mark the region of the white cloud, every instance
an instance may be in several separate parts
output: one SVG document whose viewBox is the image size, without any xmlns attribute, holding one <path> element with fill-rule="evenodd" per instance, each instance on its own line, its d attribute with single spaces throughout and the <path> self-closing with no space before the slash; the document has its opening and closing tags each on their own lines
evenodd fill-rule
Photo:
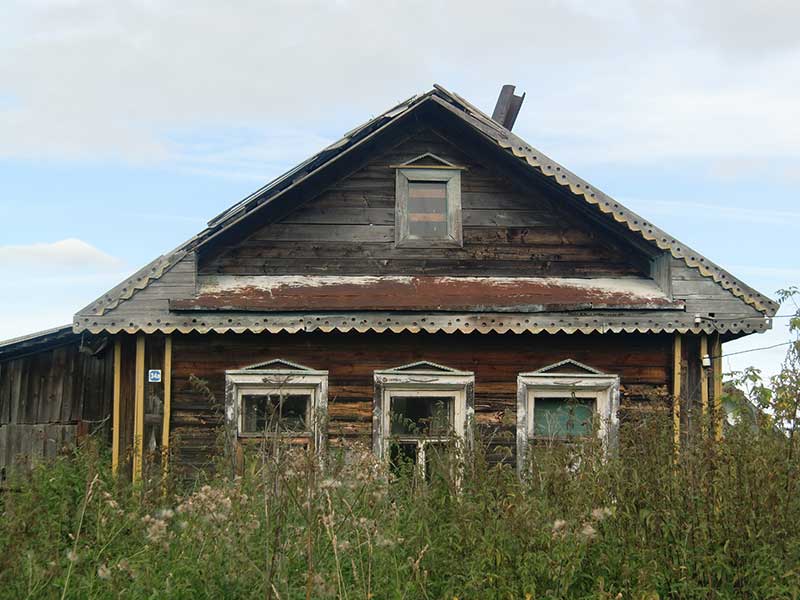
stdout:
<svg viewBox="0 0 800 600">
<path fill-rule="evenodd" d="M 716 221 L 722 220 L 727 221 L 758 224 L 765 224 L 795 228 L 800 220 L 800 211 L 784 210 L 768 208 L 751 208 L 726 205 L 721 203 L 715 204 L 698 201 L 670 200 L 656 200 L 633 198 L 620 198 L 621 202 L 649 219 L 652 215 L 671 216 L 683 216 L 689 214 L 695 219 L 706 219 Z"/>
<path fill-rule="evenodd" d="M 56 277 L 62 277 L 65 270 L 79 269 L 82 273 L 119 271 L 124 265 L 121 260 L 102 251 L 81 239 L 70 238 L 50 243 L 37 243 L 25 245 L 10 245 L 0 246 L 0 269 L 4 270 L 25 272 L 29 278 L 46 273 Z"/>
<path fill-rule="evenodd" d="M 632 162 L 706 158 L 769 161 L 778 156 L 800 162 L 800 120 L 795 117 L 800 84 L 798 23 L 800 3 L 787 1 L 704 0 L 663 3 L 617 0 L 605 3 L 545 0 L 503 3 L 490 17 L 485 2 L 434 3 L 412 0 L 406 3 L 360 0 L 334 2 L 241 0 L 232 4 L 203 1 L 175 4 L 142 0 L 13 2 L 0 25 L 0 77 L 10 102 L 0 103 L 0 157 L 158 163 L 214 173 L 259 177 L 272 157 L 297 161 L 335 136 L 437 80 L 490 111 L 501 83 L 514 82 L 528 94 L 517 128 L 529 141 L 569 164 L 609 161 Z M 212 130 L 233 142 L 192 149 L 174 137 L 175 128 L 190 131 Z M 238 140 L 243 127 L 253 134 Z"/>
</svg>

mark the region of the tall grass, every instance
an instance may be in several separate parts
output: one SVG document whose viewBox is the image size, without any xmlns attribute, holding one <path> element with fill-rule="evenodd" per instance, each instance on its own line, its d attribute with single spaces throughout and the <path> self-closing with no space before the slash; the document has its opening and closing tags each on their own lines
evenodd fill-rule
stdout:
<svg viewBox="0 0 800 600">
<path fill-rule="evenodd" d="M 346 456 L 334 449 L 323 471 L 315 457 L 298 451 L 263 448 L 245 461 L 244 473 L 234 479 L 220 475 L 190 484 L 172 481 L 166 496 L 161 485 L 131 487 L 112 478 L 104 450 L 90 443 L 50 464 L 37 467 L 31 476 L 0 496 L 0 597 L 7 598 L 420 598 L 536 598 L 797 598 L 800 594 L 800 505 L 798 459 L 789 455 L 787 439 L 770 431 L 733 428 L 722 443 L 707 442 L 683 449 L 676 463 L 667 424 L 653 422 L 624 430 L 618 454 L 606 459 L 595 443 L 573 448 L 535 448 L 522 483 L 508 465 L 490 465 L 479 442 L 461 466 L 444 465 L 425 482 L 411 468 L 393 472 L 374 460 L 367 446 L 350 445 Z"/>
</svg>

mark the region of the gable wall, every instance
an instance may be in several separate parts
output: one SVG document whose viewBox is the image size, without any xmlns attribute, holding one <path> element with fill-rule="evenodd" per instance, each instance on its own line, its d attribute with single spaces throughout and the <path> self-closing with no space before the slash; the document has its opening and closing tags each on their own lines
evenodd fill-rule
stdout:
<svg viewBox="0 0 800 600">
<path fill-rule="evenodd" d="M 382 155 L 371 160 L 363 169 L 339 182 L 279 222 L 265 226 L 242 242 L 221 249 L 220 253 L 200 263 L 200 274 L 283 275 L 306 274 L 430 274 L 600 277 L 643 274 L 646 263 L 631 261 L 631 254 L 614 245 L 602 232 L 559 212 L 554 202 L 533 191 L 521 192 L 493 171 L 488 160 L 471 158 L 431 130 L 424 130 Z M 462 193 L 464 248 L 428 249 L 395 248 L 395 170 L 389 166 L 400 164 L 428 151 L 467 169 L 462 175 Z"/>
</svg>

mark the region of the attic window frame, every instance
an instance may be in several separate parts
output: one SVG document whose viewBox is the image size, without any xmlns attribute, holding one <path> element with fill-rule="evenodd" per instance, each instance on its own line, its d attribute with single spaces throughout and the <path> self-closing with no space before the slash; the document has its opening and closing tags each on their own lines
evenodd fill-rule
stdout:
<svg viewBox="0 0 800 600">
<path fill-rule="evenodd" d="M 440 166 L 406 164 L 396 166 L 396 202 L 395 245 L 399 248 L 430 248 L 463 247 L 463 234 L 461 200 L 461 168 L 446 163 Z M 445 183 L 446 187 L 446 211 L 447 233 L 441 238 L 424 238 L 412 235 L 410 231 L 408 209 L 410 184 L 417 182 Z"/>
<path fill-rule="evenodd" d="M 258 366 L 225 372 L 226 386 L 226 420 L 231 436 L 240 441 L 271 439 L 281 439 L 296 443 L 311 443 L 318 454 L 325 448 L 328 395 L 328 371 L 317 371 L 279 359 L 265 363 L 265 367 L 273 364 L 286 366 L 288 368 L 258 368 Z M 308 394 L 310 398 L 308 407 L 306 428 L 303 432 L 287 431 L 242 431 L 243 407 L 243 397 L 250 395 L 285 395 Z"/>
<path fill-rule="evenodd" d="M 519 374 L 517 378 L 517 469 L 521 476 L 524 471 L 529 444 L 543 438 L 535 436 L 534 412 L 536 399 L 575 397 L 579 400 L 590 398 L 594 400 L 593 417 L 598 420 L 597 435 L 607 453 L 615 448 L 618 440 L 618 419 L 620 379 L 618 375 L 603 373 L 569 359 L 544 368 L 538 371 Z M 566 365 L 574 367 L 575 372 L 554 372 L 549 370 Z M 571 439 L 559 438 L 552 438 L 559 442 L 569 443 Z M 575 441 L 588 439 L 584 436 L 578 436 Z"/>
</svg>

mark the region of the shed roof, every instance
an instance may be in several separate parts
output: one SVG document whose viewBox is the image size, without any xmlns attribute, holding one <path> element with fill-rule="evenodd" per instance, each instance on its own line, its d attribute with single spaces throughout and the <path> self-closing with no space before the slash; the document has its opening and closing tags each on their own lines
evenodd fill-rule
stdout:
<svg viewBox="0 0 800 600">
<path fill-rule="evenodd" d="M 26 353 L 32 351 L 37 351 L 63 344 L 64 343 L 73 341 L 79 337 L 78 335 L 73 332 L 73 328 L 71 324 L 67 324 L 3 341 L 0 341 L 0 359 Z"/>
</svg>

